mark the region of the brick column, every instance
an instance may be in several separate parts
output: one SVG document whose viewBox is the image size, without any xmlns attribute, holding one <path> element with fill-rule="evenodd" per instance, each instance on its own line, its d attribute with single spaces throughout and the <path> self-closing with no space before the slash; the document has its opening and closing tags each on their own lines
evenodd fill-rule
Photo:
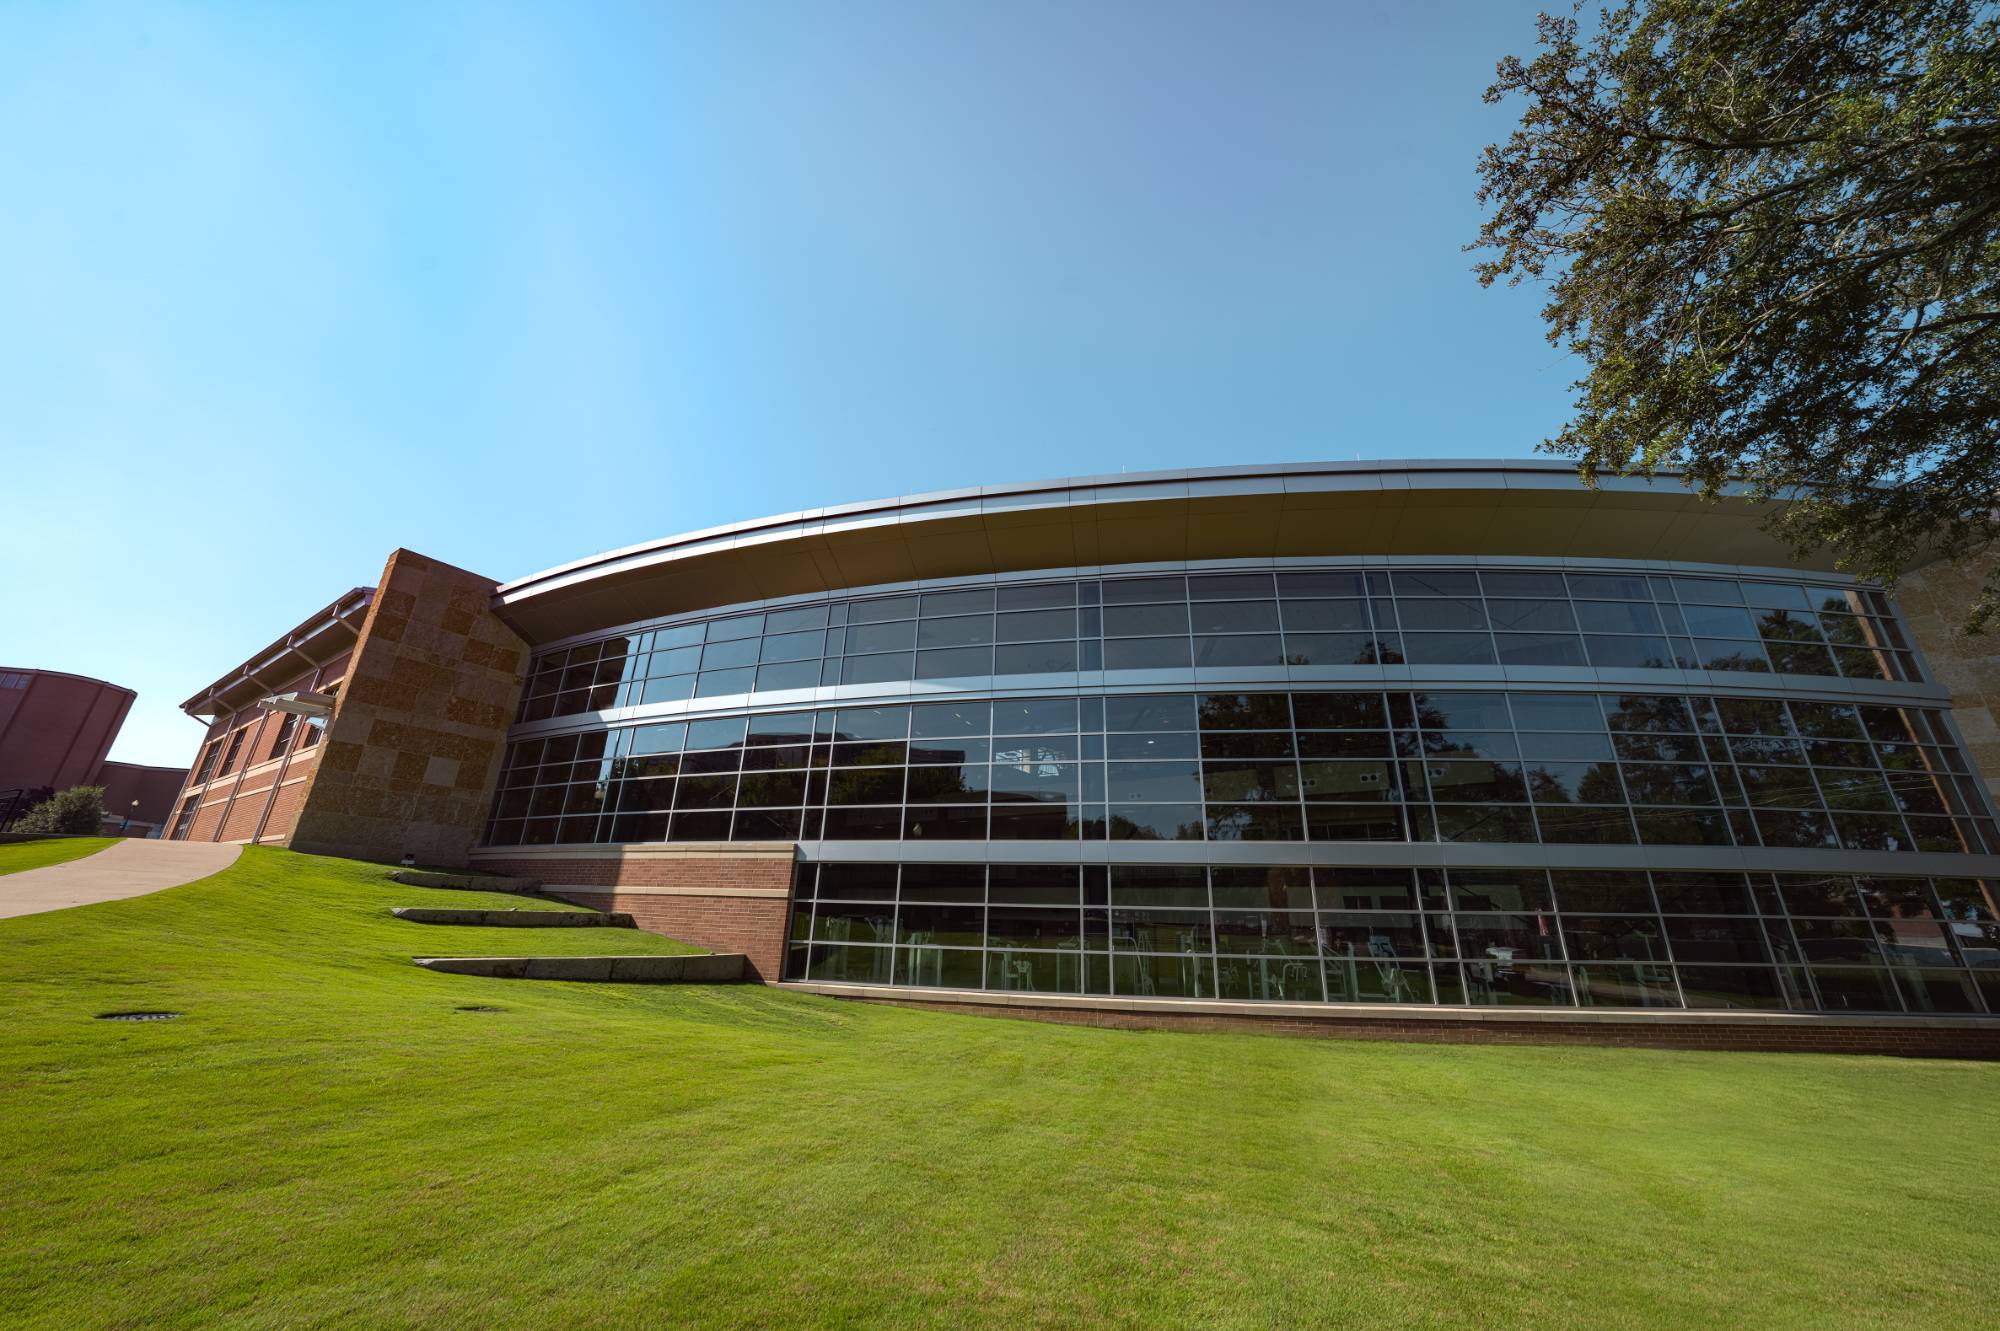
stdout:
<svg viewBox="0 0 2000 1331">
<path fill-rule="evenodd" d="M 408 852 L 425 864 L 461 866 L 483 829 L 524 677 L 528 645 L 490 610 L 494 581 L 399 548 L 387 562 L 354 652 L 289 844 L 294 850 L 393 861 Z"/>
</svg>

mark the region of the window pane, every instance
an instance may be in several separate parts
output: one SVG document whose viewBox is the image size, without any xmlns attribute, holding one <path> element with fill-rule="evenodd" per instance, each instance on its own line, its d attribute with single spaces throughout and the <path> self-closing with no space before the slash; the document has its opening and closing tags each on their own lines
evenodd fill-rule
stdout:
<svg viewBox="0 0 2000 1331">
<path fill-rule="evenodd" d="M 1671 969 L 1659 965 L 1635 963 L 1619 965 L 1584 965 L 1571 967 L 1578 1002 L 1585 1006 L 1634 1007 L 1680 1007 L 1681 1003 L 1675 986 Z"/>
<path fill-rule="evenodd" d="M 1594 598 L 1632 600 L 1651 600 L 1651 591 L 1646 579 L 1636 575 L 1591 575 L 1569 574 L 1567 578 L 1572 595 L 1580 600 Z"/>
<path fill-rule="evenodd" d="M 977 647 L 937 650 L 921 650 L 916 655 L 915 679 L 945 679 L 989 676 L 993 671 L 993 649 L 989 647 Z"/>
<path fill-rule="evenodd" d="M 917 637 L 918 647 L 955 647 L 991 643 L 995 634 L 992 616 L 978 616 L 935 619 L 926 619 L 921 623 Z"/>
<path fill-rule="evenodd" d="M 1189 644 L 1185 637 L 1143 638 L 1109 639 L 1104 642 L 1104 668 L 1108 670 L 1188 668 L 1192 665 Z"/>
<path fill-rule="evenodd" d="M 1223 633 L 1272 632 L 1278 628 L 1277 603 L 1269 601 L 1247 602 L 1198 602 L 1192 607 L 1193 628 L 1196 633 Z"/>
<path fill-rule="evenodd" d="M 723 641 L 757 637 L 764 629 L 764 617 L 761 613 L 709 621 L 706 630 L 706 639 L 711 645 Z"/>
<path fill-rule="evenodd" d="M 1109 731 L 1130 732 L 1191 731 L 1196 728 L 1196 706 L 1194 697 L 1184 694 L 1130 695 L 1106 697 L 1105 702 L 1105 725 Z"/>
<path fill-rule="evenodd" d="M 1322 912 L 1318 918 L 1319 937 L 1326 955 L 1335 958 L 1421 957 L 1427 955 L 1425 936 L 1418 915 L 1402 913 L 1384 913 Z"/>
<path fill-rule="evenodd" d="M 1557 870 L 1551 875 L 1558 905 L 1565 912 L 1652 914 L 1655 909 L 1646 874 L 1642 872 L 1596 871 L 1571 871 Z"/>
<path fill-rule="evenodd" d="M 1579 601 L 1574 608 L 1584 632 L 1660 634 L 1663 630 L 1658 615 L 1652 604 Z"/>
<path fill-rule="evenodd" d="M 1665 964 L 1669 956 L 1658 919 L 1641 916 L 1563 916 L 1562 931 L 1569 954 L 1573 959 L 1611 961 L 1626 960 Z"/>
<path fill-rule="evenodd" d="M 996 589 L 996 606 L 1001 611 L 1037 609 L 1061 606 L 1074 606 L 1076 598 L 1075 584 L 1067 582 L 1001 586 Z"/>
<path fill-rule="evenodd" d="M 1486 617 L 1482 604 L 1478 601 L 1401 599 L 1397 604 L 1398 617 L 1403 630 L 1447 630 L 1482 629 L 1486 627 Z"/>
<path fill-rule="evenodd" d="M 1147 578 L 1108 579 L 1103 584 L 1103 602 L 1107 606 L 1154 602 L 1180 602 L 1186 599 L 1186 580 L 1181 577 L 1157 577 Z"/>
<path fill-rule="evenodd" d="M 1486 633 L 1418 633 L 1403 634 L 1403 653 L 1410 664 L 1468 665 L 1495 664 L 1495 657 L 1491 639 Z"/>
<path fill-rule="evenodd" d="M 842 663 L 841 680 L 843 684 L 875 683 L 905 680 L 913 677 L 911 653 L 904 652 L 886 655 L 850 656 Z"/>
<path fill-rule="evenodd" d="M 1409 839 L 1401 805 L 1353 803 L 1349 804 L 1309 804 L 1305 806 L 1308 839 L 1325 842 L 1380 841 L 1400 842 Z"/>
<path fill-rule="evenodd" d="M 1201 798 L 1201 782 L 1197 764 L 1193 762 L 1115 762 L 1108 765 L 1108 797 L 1115 802 L 1161 801 L 1166 802 L 1189 802 Z"/>
<path fill-rule="evenodd" d="M 1204 834 L 1201 804 L 1130 804 L 1112 803 L 1108 810 L 1109 835 L 1111 840 L 1202 840 Z"/>
<path fill-rule="evenodd" d="M 1285 664 L 1286 658 L 1276 635 L 1243 635 L 1238 636 L 1196 637 L 1194 644 L 1194 664 L 1203 667 L 1247 667 Z"/>
<path fill-rule="evenodd" d="M 1189 621 L 1187 606 L 1179 604 L 1129 606 L 1107 605 L 1104 611 L 1104 634 L 1108 637 L 1144 636 L 1188 633 Z"/>
<path fill-rule="evenodd" d="M 1363 575 L 1358 572 L 1318 571 L 1278 574 L 1279 593 L 1286 598 L 1327 597 L 1351 597 L 1365 594 Z"/>
<path fill-rule="evenodd" d="M 1072 672 L 1080 666 L 1075 642 L 1064 641 L 1032 644 L 1003 644 L 996 648 L 993 672 L 997 674 L 1031 674 Z"/>
<path fill-rule="evenodd" d="M 911 841 L 932 840 L 984 840 L 987 835 L 987 809 L 980 805 L 912 806 L 904 812 L 903 838 Z M 877 812 L 895 815 L 896 809 L 885 809 Z M 829 828 L 835 811 L 828 809 Z M 886 834 L 894 840 L 894 832 Z"/>
<path fill-rule="evenodd" d="M 1599 668 L 1644 669 L 1668 669 L 1677 667 L 1677 658 L 1663 637 L 1618 637 L 1585 635 L 1584 642 L 1592 666 Z"/>
<path fill-rule="evenodd" d="M 1283 626 L 1287 633 L 1342 631 L 1367 631 L 1370 627 L 1366 601 L 1359 600 L 1317 601 L 1288 601 L 1283 603 Z"/>
<path fill-rule="evenodd" d="M 1218 911 L 1215 917 L 1216 947 L 1219 952 L 1267 956 L 1316 956 L 1318 952 L 1313 915 L 1309 911 L 1291 912 L 1265 911 Z"/>
<path fill-rule="evenodd" d="M 869 624 L 914 618 L 917 611 L 917 598 L 913 596 L 899 596 L 847 603 L 848 622 L 852 624 Z"/>
<path fill-rule="evenodd" d="M 1396 639 L 1366 634 L 1304 634 L 1289 631 L 1285 638 L 1285 663 L 1295 665 L 1334 666 L 1397 663 L 1403 658 Z"/>
<path fill-rule="evenodd" d="M 1064 609 L 1049 611 L 1028 611 L 999 614 L 996 618 L 996 637 L 1000 642 L 1028 642 L 1053 639 L 1067 639 L 1076 637 L 1077 624 L 1075 610 Z"/>
<path fill-rule="evenodd" d="M 1568 602 L 1560 600 L 1550 601 L 1524 601 L 1498 600 L 1487 603 L 1496 629 L 1532 632 L 1563 632 L 1574 633 L 1577 629 L 1576 619 Z"/>
</svg>

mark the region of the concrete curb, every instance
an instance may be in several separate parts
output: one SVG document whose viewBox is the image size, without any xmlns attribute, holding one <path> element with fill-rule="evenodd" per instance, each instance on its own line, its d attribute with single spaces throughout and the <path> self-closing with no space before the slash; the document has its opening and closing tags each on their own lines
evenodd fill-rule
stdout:
<svg viewBox="0 0 2000 1331">
<path fill-rule="evenodd" d="M 540 886 L 539 880 L 529 878 L 440 873 L 411 870 L 395 870 L 388 875 L 392 881 L 407 885 L 450 890 L 472 890 L 514 894 L 536 893 Z"/>
<path fill-rule="evenodd" d="M 495 978 L 627 983 L 730 983 L 742 981 L 747 957 L 734 953 L 665 956 L 505 957 L 438 957 L 413 959 L 418 966 L 439 972 Z"/>
<path fill-rule="evenodd" d="M 519 910 L 515 909 L 491 910 L 413 907 L 395 907 L 390 911 L 397 918 L 416 923 L 432 925 L 533 928 L 602 927 L 631 929 L 637 928 L 630 914 L 619 912 Z"/>
</svg>

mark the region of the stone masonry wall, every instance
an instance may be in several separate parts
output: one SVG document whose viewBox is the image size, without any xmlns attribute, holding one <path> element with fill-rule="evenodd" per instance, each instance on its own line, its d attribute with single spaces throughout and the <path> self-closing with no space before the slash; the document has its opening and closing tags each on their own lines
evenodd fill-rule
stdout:
<svg viewBox="0 0 2000 1331">
<path fill-rule="evenodd" d="M 2000 627 L 1978 638 L 1967 638 L 1957 628 L 1963 612 L 2000 555 L 1989 554 L 1960 565 L 1937 563 L 1904 576 L 1894 593 L 1919 647 L 1940 683 L 1952 691 L 1954 717 L 1970 748 L 1971 756 L 1988 790 L 2000 798 Z"/>
<path fill-rule="evenodd" d="M 490 611 L 494 581 L 400 548 L 388 559 L 361 634 L 290 843 L 293 850 L 385 860 L 412 853 L 420 864 L 462 866 L 483 828 L 510 724 L 515 714 L 528 654 L 527 644 Z"/>
</svg>

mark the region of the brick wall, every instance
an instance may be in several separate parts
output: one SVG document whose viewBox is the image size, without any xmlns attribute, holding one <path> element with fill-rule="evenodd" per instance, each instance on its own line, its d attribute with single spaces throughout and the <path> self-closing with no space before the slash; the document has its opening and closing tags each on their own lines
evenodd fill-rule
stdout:
<svg viewBox="0 0 2000 1331">
<path fill-rule="evenodd" d="M 386 860 L 410 853 L 423 864 L 462 866 L 483 827 L 524 675 L 528 646 L 490 610 L 492 580 L 400 548 L 387 560 L 290 840 L 294 850 Z"/>
<path fill-rule="evenodd" d="M 303 719 L 294 725 L 282 752 L 277 744 L 284 731 L 282 716 L 252 709 L 215 718 L 199 746 L 190 778 L 198 771 L 212 741 L 219 744 L 209 780 L 198 785 L 191 781 L 179 793 L 166 820 L 169 832 L 183 800 L 192 793 L 199 799 L 198 815 L 181 839 L 201 841 L 283 841 L 290 833 L 303 802 L 303 791 L 319 754 L 320 746 L 304 744 L 309 735 Z M 352 653 L 343 653 L 270 689 L 273 694 L 329 689 L 343 681 Z M 240 731 L 245 739 L 229 772 L 217 776 L 233 735 Z"/>
<path fill-rule="evenodd" d="M 109 824 L 116 827 L 130 817 L 135 832 L 141 824 L 160 826 L 165 824 L 174 807 L 177 794 L 186 782 L 188 770 L 117 762 L 105 762 L 97 774 L 96 783 L 105 786 L 104 806 Z"/>
<path fill-rule="evenodd" d="M 0 689 L 0 788 L 49 788 L 60 790 L 93 782 L 136 696 L 132 690 L 87 677 L 9 667 L 7 674 L 25 676 L 25 687 Z"/>
<path fill-rule="evenodd" d="M 545 893 L 595 909 L 629 912 L 641 928 L 720 952 L 744 952 L 754 979 L 777 981 L 783 962 L 795 852 L 791 843 L 687 843 L 614 848 L 507 848 L 475 853 L 474 862 L 481 870 L 539 879 Z"/>
<path fill-rule="evenodd" d="M 1954 717 L 1970 748 L 1971 756 L 1989 791 L 2000 797 L 2000 627 L 1978 638 L 1967 638 L 1957 628 L 1965 609 L 2000 556 L 1992 554 L 1961 564 L 1936 563 L 1907 575 L 1896 588 L 1896 599 L 1937 680 L 1952 691 Z"/>
</svg>

